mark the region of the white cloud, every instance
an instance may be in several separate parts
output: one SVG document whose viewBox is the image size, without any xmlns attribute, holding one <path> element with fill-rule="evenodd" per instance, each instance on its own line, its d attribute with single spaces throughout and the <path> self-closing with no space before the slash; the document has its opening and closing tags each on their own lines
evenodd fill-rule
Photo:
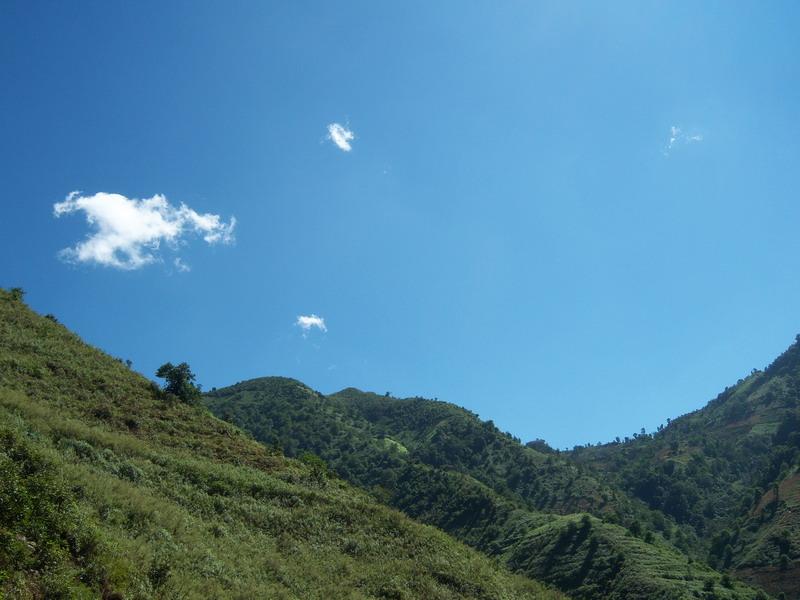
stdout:
<svg viewBox="0 0 800 600">
<path fill-rule="evenodd" d="M 180 257 L 176 257 L 173 262 L 174 265 L 177 271 L 183 273 L 191 271 L 191 267 L 188 264 L 184 263 Z"/>
<path fill-rule="evenodd" d="M 703 141 L 703 134 L 685 134 L 680 127 L 674 125 L 670 127 L 670 132 L 668 142 L 663 152 L 665 156 L 669 156 L 670 151 L 678 145 L 686 145 Z"/>
<path fill-rule="evenodd" d="M 327 327 L 323 318 L 312 313 L 311 315 L 299 315 L 296 320 L 295 325 L 299 326 L 303 331 L 304 338 L 312 328 L 316 328 L 323 332 L 327 332 Z"/>
<path fill-rule="evenodd" d="M 349 152 L 352 148 L 350 142 L 354 140 L 355 136 L 354 132 L 341 125 L 338 123 L 332 123 L 328 125 L 328 137 L 337 147 L 346 152 Z"/>
<path fill-rule="evenodd" d="M 78 192 L 72 192 L 61 202 L 55 204 L 53 208 L 56 217 L 81 211 L 85 213 L 87 222 L 94 231 L 73 247 L 62 250 L 59 254 L 61 258 L 69 262 L 92 263 L 127 270 L 134 270 L 159 260 L 158 253 L 162 241 L 176 250 L 187 233 L 201 234 L 207 244 L 228 244 L 234 241 L 235 217 L 226 223 L 217 215 L 208 213 L 200 214 L 182 203 L 176 208 L 161 194 L 145 199 L 130 199 L 122 195 L 102 192 L 89 196 L 83 196 Z M 178 258 L 174 264 L 180 270 L 186 270 L 179 265 Z"/>
</svg>

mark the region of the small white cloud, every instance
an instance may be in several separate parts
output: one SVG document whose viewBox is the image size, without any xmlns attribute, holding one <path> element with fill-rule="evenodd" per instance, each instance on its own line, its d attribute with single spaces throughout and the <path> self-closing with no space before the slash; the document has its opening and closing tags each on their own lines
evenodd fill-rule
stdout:
<svg viewBox="0 0 800 600">
<path fill-rule="evenodd" d="M 328 125 L 328 137 L 337 147 L 346 152 L 351 151 L 352 147 L 350 142 L 354 140 L 355 136 L 354 132 L 350 130 L 338 123 L 332 123 Z"/>
<path fill-rule="evenodd" d="M 667 144 L 663 152 L 664 156 L 669 156 L 669 153 L 677 146 L 682 145 L 686 145 L 703 141 L 703 134 L 685 134 L 680 127 L 674 125 L 670 127 L 670 132 Z"/>
<path fill-rule="evenodd" d="M 311 315 L 301 315 L 297 317 L 295 324 L 303 330 L 303 336 L 305 337 L 312 328 L 316 328 L 323 332 L 327 332 L 327 327 L 323 318 L 312 313 Z"/>
<path fill-rule="evenodd" d="M 679 128 L 675 126 L 671 126 L 670 131 L 670 135 L 667 147 L 667 149 L 671 149 L 674 145 L 678 138 L 681 132 Z"/>
<path fill-rule="evenodd" d="M 173 262 L 174 265 L 177 271 L 183 273 L 191 271 L 191 267 L 187 264 L 182 261 L 180 257 L 176 257 Z"/>
<path fill-rule="evenodd" d="M 201 235 L 207 244 L 231 244 L 234 240 L 235 217 L 226 223 L 216 214 L 200 214 L 182 203 L 176 208 L 161 194 L 145 199 L 131 199 L 119 194 L 101 192 L 91 196 L 83 196 L 78 192 L 72 192 L 61 202 L 54 204 L 54 217 L 81 211 L 85 213 L 87 222 L 94 231 L 83 241 L 73 247 L 62 250 L 59 254 L 62 259 L 70 262 L 93 263 L 125 270 L 134 270 L 159 260 L 158 252 L 163 241 L 175 250 L 188 232 Z M 178 262 L 179 257 L 174 264 L 180 270 L 188 270 L 188 266 Z"/>
</svg>

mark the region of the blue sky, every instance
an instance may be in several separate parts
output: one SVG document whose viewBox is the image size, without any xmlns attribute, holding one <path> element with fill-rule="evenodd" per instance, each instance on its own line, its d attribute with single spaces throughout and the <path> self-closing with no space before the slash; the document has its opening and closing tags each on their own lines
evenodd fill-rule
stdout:
<svg viewBox="0 0 800 600">
<path fill-rule="evenodd" d="M 30 304 L 149 376 L 165 361 L 189 361 L 206 389 L 269 373 L 295 377 L 325 393 L 348 387 L 444 399 L 467 407 L 525 440 L 542 437 L 558 447 L 625 436 L 699 407 L 753 368 L 763 368 L 800 333 L 798 168 L 800 95 L 798 8 L 795 3 L 693 2 L 567 3 L 561 2 L 258 3 L 7 2 L 0 4 L 0 169 L 3 185 L 0 225 L 0 285 L 25 287 Z M 344 152 L 328 136 L 331 123 L 355 135 Z"/>
</svg>

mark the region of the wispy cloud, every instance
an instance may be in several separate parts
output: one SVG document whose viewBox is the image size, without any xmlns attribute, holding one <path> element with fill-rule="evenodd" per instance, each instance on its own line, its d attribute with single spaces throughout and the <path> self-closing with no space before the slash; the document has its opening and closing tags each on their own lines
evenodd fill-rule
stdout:
<svg viewBox="0 0 800 600">
<path fill-rule="evenodd" d="M 669 156 L 670 152 L 676 147 L 682 145 L 686 145 L 703 141 L 703 135 L 695 133 L 691 134 L 686 133 L 679 127 L 674 125 L 670 127 L 670 133 L 667 144 L 663 152 L 664 156 Z"/>
<path fill-rule="evenodd" d="M 179 272 L 183 273 L 191 271 L 191 267 L 188 264 L 184 263 L 180 257 L 176 257 L 173 262 L 175 268 Z"/>
<path fill-rule="evenodd" d="M 61 250 L 59 256 L 65 261 L 79 263 L 92 263 L 124 270 L 134 270 L 160 260 L 159 251 L 162 242 L 176 250 L 183 242 L 186 235 L 192 233 L 202 236 L 203 240 L 210 245 L 221 243 L 230 245 L 234 240 L 235 217 L 226 223 L 219 215 L 208 213 L 200 214 L 182 203 L 177 207 L 169 203 L 163 194 L 144 199 L 128 198 L 119 194 L 101 192 L 90 196 L 82 196 L 80 192 L 72 192 L 61 202 L 54 204 L 54 217 L 77 212 L 85 213 L 87 223 L 93 231 L 86 239 L 72 247 Z M 180 272 L 189 269 L 179 258 L 173 263 Z"/>
<path fill-rule="evenodd" d="M 323 318 L 312 313 L 311 315 L 299 315 L 296 320 L 295 325 L 299 326 L 303 331 L 303 336 L 306 337 L 308 333 L 313 327 L 323 332 L 327 332 L 327 327 Z"/>
<path fill-rule="evenodd" d="M 354 132 L 338 123 L 332 123 L 328 125 L 328 139 L 332 141 L 338 148 L 346 152 L 351 151 L 352 147 L 350 142 L 354 140 L 355 136 Z"/>
</svg>

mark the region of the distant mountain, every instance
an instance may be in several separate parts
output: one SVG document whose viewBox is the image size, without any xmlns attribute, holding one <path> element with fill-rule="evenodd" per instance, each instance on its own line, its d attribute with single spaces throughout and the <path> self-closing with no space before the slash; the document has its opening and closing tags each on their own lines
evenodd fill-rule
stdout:
<svg viewBox="0 0 800 600">
<path fill-rule="evenodd" d="M 703 551 L 711 564 L 725 569 L 774 593 L 784 593 L 791 599 L 800 598 L 800 412 L 800 344 L 796 342 L 764 371 L 756 371 L 719 395 L 704 408 L 676 419 L 653 435 L 641 435 L 626 442 L 575 449 L 570 458 L 614 482 L 628 493 L 676 520 L 695 529 Z"/>
<path fill-rule="evenodd" d="M 562 453 L 539 442 L 527 446 L 456 405 L 421 398 L 399 399 L 348 389 L 326 397 L 289 378 L 261 378 L 211 392 L 198 404 L 175 397 L 113 358 L 83 343 L 51 316 L 42 317 L 27 309 L 19 292 L 0 291 L 0 598 L 538 598 L 611 599 L 768 598 L 746 582 L 793 600 L 800 589 L 800 346 L 795 344 L 763 372 L 756 371 L 700 410 L 676 419 L 653 435 Z"/>
<path fill-rule="evenodd" d="M 419 520 L 438 527 L 503 562 L 517 572 L 554 584 L 574 598 L 696 598 L 755 598 L 757 593 L 681 553 L 669 540 L 685 537 L 683 531 L 662 515 L 592 476 L 588 470 L 554 453 L 545 453 L 526 447 L 468 411 L 451 404 L 419 398 L 401 400 L 350 389 L 325 397 L 292 379 L 272 377 L 247 381 L 206 394 L 206 403 L 215 414 L 251 432 L 255 438 L 290 455 L 301 456 L 310 452 L 322 458 L 337 474 L 370 491 L 377 498 Z"/>
<path fill-rule="evenodd" d="M 329 474 L 318 461 L 287 459 L 209 413 L 204 407 L 182 403 L 118 361 L 89 346 L 50 317 L 41 317 L 25 307 L 19 294 L 0 290 L 0 597 L 12 599 L 102 598 L 107 600 L 129 598 L 319 598 L 562 599 L 563 595 L 514 574 L 436 529 L 418 524 Z"/>
</svg>

